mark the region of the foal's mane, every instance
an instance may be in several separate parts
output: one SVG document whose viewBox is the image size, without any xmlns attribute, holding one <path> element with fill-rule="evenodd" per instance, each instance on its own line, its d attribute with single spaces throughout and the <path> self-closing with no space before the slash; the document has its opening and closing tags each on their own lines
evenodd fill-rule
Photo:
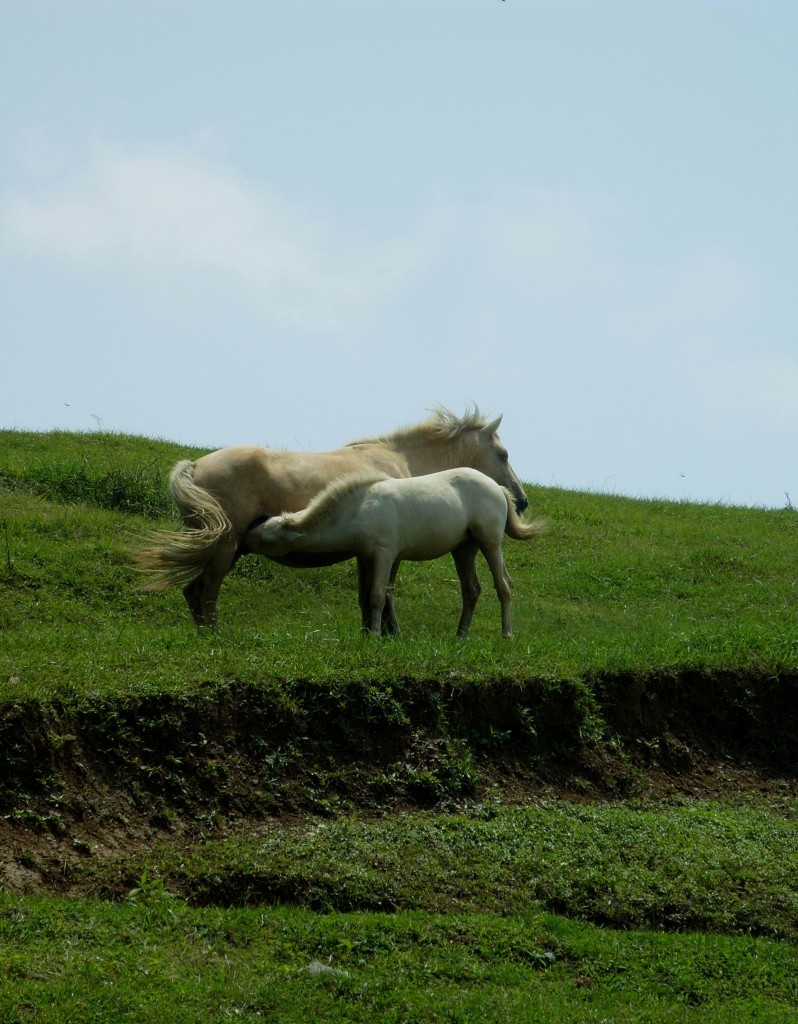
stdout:
<svg viewBox="0 0 798 1024">
<path fill-rule="evenodd" d="M 376 470 L 364 470 L 348 474 L 336 479 L 314 497 L 305 509 L 295 512 L 286 512 L 281 515 L 285 525 L 301 532 L 305 533 L 318 528 L 331 519 L 345 500 L 359 491 L 364 491 L 373 484 L 385 479 L 389 479 L 388 475 Z"/>
<path fill-rule="evenodd" d="M 345 447 L 361 444 L 390 443 L 419 441 L 421 442 L 452 441 L 469 431 L 482 430 L 488 425 L 488 421 L 475 404 L 472 409 L 467 409 L 463 416 L 459 416 L 442 406 L 435 409 L 431 418 L 417 425 L 399 428 L 391 433 L 362 439 L 348 443 Z"/>
</svg>

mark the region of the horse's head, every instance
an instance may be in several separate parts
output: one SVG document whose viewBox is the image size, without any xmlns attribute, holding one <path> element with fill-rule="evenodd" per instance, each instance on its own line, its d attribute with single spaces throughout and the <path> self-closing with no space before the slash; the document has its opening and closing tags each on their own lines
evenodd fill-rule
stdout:
<svg viewBox="0 0 798 1024">
<path fill-rule="evenodd" d="M 475 406 L 460 417 L 443 407 L 438 407 L 430 420 L 415 427 L 401 429 L 391 434 L 361 442 L 360 445 L 386 446 L 393 455 L 400 453 L 411 476 L 417 476 L 455 467 L 470 467 L 480 471 L 511 492 L 519 515 L 528 507 L 528 501 L 520 481 L 510 465 L 507 450 L 500 442 L 497 432 L 502 416 L 488 422 Z"/>
<path fill-rule="evenodd" d="M 520 480 L 510 464 L 508 452 L 501 442 L 497 432 L 502 418 L 501 414 L 496 419 L 474 431 L 469 431 L 470 444 L 473 445 L 472 457 L 468 464 L 480 471 L 511 492 L 516 509 L 520 515 L 528 506 L 528 500 Z"/>
</svg>

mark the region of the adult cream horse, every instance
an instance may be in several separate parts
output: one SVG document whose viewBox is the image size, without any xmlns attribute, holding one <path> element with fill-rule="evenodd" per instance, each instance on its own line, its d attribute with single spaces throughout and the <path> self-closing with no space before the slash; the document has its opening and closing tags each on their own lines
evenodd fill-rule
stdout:
<svg viewBox="0 0 798 1024">
<path fill-rule="evenodd" d="M 303 509 L 330 482 L 345 475 L 366 470 L 398 478 L 411 477 L 460 466 L 475 468 L 510 490 L 519 513 L 527 507 L 527 499 L 497 433 L 502 416 L 488 422 L 475 407 L 460 418 L 446 409 L 438 409 L 428 421 L 384 435 L 357 441 L 330 452 L 296 452 L 245 445 L 222 448 L 195 461 L 183 460 L 175 465 L 170 476 L 170 492 L 183 520 L 183 530 L 157 532 L 136 556 L 137 567 L 151 577 L 141 589 L 158 590 L 180 585 L 197 625 L 215 626 L 216 604 L 222 581 L 238 557 L 242 540 L 254 521 L 271 515 Z M 313 555 L 291 555 L 274 560 L 296 567 L 332 564 L 352 555 L 324 553 Z M 363 570 L 359 562 L 361 591 Z"/>
<path fill-rule="evenodd" d="M 502 554 L 503 534 L 523 541 L 539 536 L 545 526 L 539 521 L 527 523 L 515 511 L 512 494 L 476 469 L 459 468 L 411 478 L 392 478 L 380 473 L 360 473 L 334 481 L 311 501 L 306 509 L 273 517 L 249 531 L 243 541 L 248 551 L 278 559 L 294 553 L 353 553 L 364 563 L 367 592 L 361 592 L 361 611 L 368 612 L 368 629 L 379 636 L 387 598 L 401 560 L 424 561 L 452 552 L 461 585 L 462 611 L 456 634 L 466 637 L 480 591 L 475 565 L 477 551 L 484 553 L 500 603 L 503 637 L 511 637 L 511 585 Z"/>
</svg>

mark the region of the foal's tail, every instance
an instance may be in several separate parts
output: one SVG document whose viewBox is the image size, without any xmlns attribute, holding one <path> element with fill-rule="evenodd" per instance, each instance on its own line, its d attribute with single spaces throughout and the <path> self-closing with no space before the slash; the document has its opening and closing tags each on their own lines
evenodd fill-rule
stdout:
<svg viewBox="0 0 798 1024">
<path fill-rule="evenodd" d="M 504 534 L 514 539 L 525 540 L 536 538 L 547 530 L 547 522 L 543 519 L 537 519 L 533 521 L 526 521 L 516 512 L 515 500 L 511 492 L 503 487 L 507 503 L 507 517 Z"/>
<path fill-rule="evenodd" d="M 185 587 L 201 576 L 207 564 L 213 557 L 220 542 L 233 535 L 233 526 L 219 501 L 208 491 L 194 483 L 194 463 L 190 460 L 182 460 L 174 466 L 169 479 L 170 494 L 181 514 L 185 528 L 181 530 L 152 532 L 148 538 L 150 545 L 135 552 L 134 563 L 138 570 L 149 575 L 150 579 L 141 585 L 140 590 L 156 591 L 175 586 Z"/>
</svg>

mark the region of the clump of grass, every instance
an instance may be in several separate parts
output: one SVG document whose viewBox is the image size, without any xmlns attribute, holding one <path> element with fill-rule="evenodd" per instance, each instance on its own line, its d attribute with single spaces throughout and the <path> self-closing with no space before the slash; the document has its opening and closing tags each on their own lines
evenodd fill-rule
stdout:
<svg viewBox="0 0 798 1024">
<path fill-rule="evenodd" d="M 24 486 L 34 493 L 63 504 L 83 503 L 106 509 L 152 517 L 169 515 L 170 507 L 165 495 L 165 479 L 162 473 L 149 465 L 135 471 L 113 468 L 99 472 L 88 466 L 79 465 L 54 467 L 46 465 L 34 467 L 23 476 L 2 475 L 1 481 L 9 486 Z"/>
<path fill-rule="evenodd" d="M 194 456 L 202 450 L 181 448 L 167 442 L 152 441 L 99 431 L 91 434 L 56 432 L 41 434 L 0 431 L 0 486 L 17 489 L 22 488 L 49 500 L 67 505 L 79 504 L 150 517 L 169 516 L 173 512 L 166 490 L 166 478 L 169 466 L 179 457 Z"/>
</svg>

